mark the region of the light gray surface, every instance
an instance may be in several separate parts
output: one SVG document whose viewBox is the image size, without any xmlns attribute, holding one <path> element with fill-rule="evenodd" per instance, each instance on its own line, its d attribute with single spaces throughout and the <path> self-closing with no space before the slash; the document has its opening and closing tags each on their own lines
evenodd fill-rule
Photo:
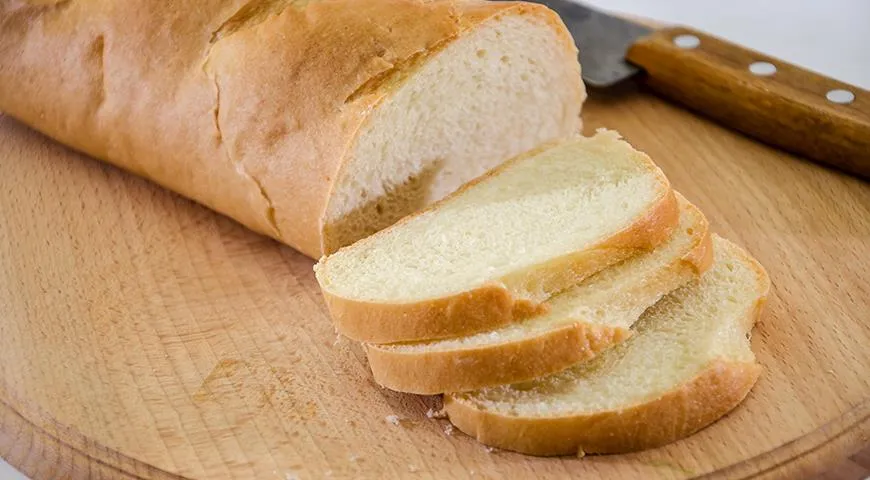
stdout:
<svg viewBox="0 0 870 480">
<path fill-rule="evenodd" d="M 729 0 L 725 2 L 706 0 L 587 0 L 587 4 L 633 14 L 667 22 L 692 26 L 707 32 L 745 45 L 757 50 L 866 89 L 870 89 L 870 30 L 867 26 L 870 19 L 870 0 L 831 0 L 824 2 L 813 0 Z M 0 459 L 0 480 L 27 480 L 24 476 Z"/>
<path fill-rule="evenodd" d="M 27 478 L 4 461 L 0 458 L 0 480 L 27 480 Z"/>
<path fill-rule="evenodd" d="M 665 22 L 690 26 L 744 45 L 754 49 L 865 89 L 870 88 L 870 0 L 729 0 L 725 1 L 697 0 L 583 0 L 586 4 L 619 12 L 624 12 Z"/>
</svg>

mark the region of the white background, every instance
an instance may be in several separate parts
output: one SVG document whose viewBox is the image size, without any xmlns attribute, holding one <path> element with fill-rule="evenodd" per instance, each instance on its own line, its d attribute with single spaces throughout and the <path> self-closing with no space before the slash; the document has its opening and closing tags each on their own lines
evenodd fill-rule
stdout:
<svg viewBox="0 0 870 480">
<path fill-rule="evenodd" d="M 870 90 L 870 0 L 618 0 L 583 0 L 587 4 L 616 11 L 621 11 L 671 23 L 687 25 L 744 45 L 756 50 L 865 89 Z"/>
<path fill-rule="evenodd" d="M 603 8 L 639 15 L 666 22 L 688 25 L 750 47 L 754 49 L 866 89 L 870 90 L 870 0 L 705 0 L 587 0 L 587 3 Z M 0 459 L 0 480 L 24 480 L 25 478 Z"/>
</svg>

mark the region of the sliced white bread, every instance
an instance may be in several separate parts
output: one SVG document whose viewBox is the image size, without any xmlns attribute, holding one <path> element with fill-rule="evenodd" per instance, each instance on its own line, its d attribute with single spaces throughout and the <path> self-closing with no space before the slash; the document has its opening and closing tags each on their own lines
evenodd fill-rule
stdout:
<svg viewBox="0 0 870 480">
<path fill-rule="evenodd" d="M 470 183 L 441 202 L 382 231 L 322 259 L 314 269 L 338 332 L 358 341 L 377 343 L 423 340 L 471 334 L 515 322 L 546 310 L 544 303 L 551 295 L 574 285 L 590 275 L 665 241 L 678 222 L 679 210 L 676 199 L 664 174 L 647 156 L 620 139 L 616 132 L 601 132 L 592 138 L 577 137 L 521 155 Z"/>
<path fill-rule="evenodd" d="M 641 317 L 631 338 L 594 358 L 556 374 L 528 382 L 445 396 L 445 407 L 450 419 L 458 428 L 488 445 L 535 455 L 626 452 L 659 446 L 686 436 L 712 423 L 740 403 L 754 384 L 761 371 L 750 348 L 749 333 L 760 315 L 769 287 L 769 279 L 761 266 L 740 248 L 714 235 L 714 265 L 700 279 L 666 296 Z"/>
<path fill-rule="evenodd" d="M 631 327 L 645 310 L 666 294 L 698 277 L 712 262 L 712 250 L 707 221 L 703 214 L 681 196 L 677 195 L 681 210 L 680 223 L 667 241 L 651 251 L 642 253 L 604 270 L 548 300 L 549 312 L 523 321 L 474 335 L 433 341 L 391 344 L 366 344 L 366 350 L 375 380 L 381 385 L 394 390 L 420 394 L 456 392 L 527 380 L 557 372 L 594 356 L 599 352 L 629 337 Z"/>
</svg>

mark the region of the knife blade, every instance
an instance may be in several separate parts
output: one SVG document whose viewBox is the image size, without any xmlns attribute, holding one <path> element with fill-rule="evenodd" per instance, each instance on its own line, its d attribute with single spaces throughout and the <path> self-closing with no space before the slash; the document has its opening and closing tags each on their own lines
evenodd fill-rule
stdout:
<svg viewBox="0 0 870 480">
<path fill-rule="evenodd" d="M 547 6 L 559 14 L 577 44 L 583 80 L 591 87 L 608 87 L 636 75 L 656 92 L 720 123 L 769 144 L 870 180 L 870 92 L 687 27 L 669 27 L 654 29 L 604 13 L 569 0 L 528 0 Z"/>
<path fill-rule="evenodd" d="M 558 13 L 565 23 L 580 51 L 582 66 L 582 76 L 585 84 L 597 87 L 608 87 L 639 72 L 639 68 L 627 62 L 625 56 L 629 47 L 636 39 L 652 33 L 653 29 L 615 17 L 567 0 L 549 0 L 545 1 L 531 0 L 546 5 Z"/>
</svg>

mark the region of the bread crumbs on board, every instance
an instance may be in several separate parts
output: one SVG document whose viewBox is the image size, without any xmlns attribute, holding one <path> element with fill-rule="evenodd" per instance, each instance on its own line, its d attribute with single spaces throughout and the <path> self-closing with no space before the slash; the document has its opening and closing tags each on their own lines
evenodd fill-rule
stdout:
<svg viewBox="0 0 870 480">
<path fill-rule="evenodd" d="M 386 422 L 396 426 L 400 425 L 400 420 L 398 416 L 396 415 L 389 415 L 385 417 Z"/>
<path fill-rule="evenodd" d="M 439 410 L 434 410 L 434 408 L 430 407 L 426 413 L 427 418 L 442 419 L 447 417 L 446 411 L 443 408 Z"/>
</svg>

